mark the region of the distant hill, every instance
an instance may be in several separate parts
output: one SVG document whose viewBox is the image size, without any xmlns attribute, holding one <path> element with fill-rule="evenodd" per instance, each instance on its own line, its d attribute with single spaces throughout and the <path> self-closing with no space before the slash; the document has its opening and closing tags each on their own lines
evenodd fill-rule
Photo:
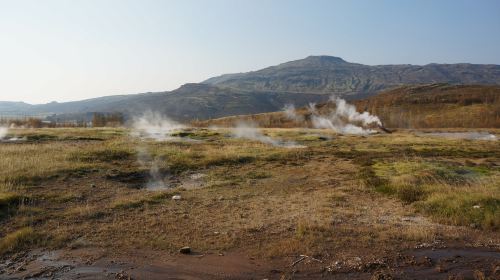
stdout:
<svg viewBox="0 0 500 280">
<path fill-rule="evenodd" d="M 377 95 L 364 99 L 353 101 L 359 112 L 366 111 L 378 116 L 386 127 L 393 128 L 500 128 L 500 86 L 457 85 L 439 84 L 430 84 L 432 85 L 405 86 L 385 91 Z M 255 122 L 262 127 L 303 127 L 305 123 L 298 123 L 287 118 L 284 112 L 272 112 L 270 113 L 256 114 L 240 116 L 233 116 L 200 122 L 196 125 L 203 126 L 215 125 L 220 126 L 232 126 L 236 122 L 242 120 Z M 306 108 L 299 108 L 296 113 L 302 116 L 308 127 L 311 114 Z M 335 107 L 330 103 L 324 103 L 317 106 L 319 112 L 326 114 Z"/>
<path fill-rule="evenodd" d="M 321 94 L 307 94 L 280 92 L 259 92 L 225 88 L 204 84 L 186 84 L 178 89 L 168 92 L 148 93 L 133 95 L 113 96 L 90 99 L 81 101 L 60 103 L 54 102 L 42 105 L 28 105 L 21 109 L 30 114 L 43 114 L 48 115 L 57 114 L 59 119 L 88 119 L 92 116 L 87 112 L 122 112 L 129 116 L 137 115 L 149 110 L 162 113 L 170 118 L 180 121 L 215 118 L 231 115 L 267 112 L 279 110 L 287 103 L 293 103 L 304 105 L 310 102 L 317 102 L 324 101 L 329 97 Z"/>
<path fill-rule="evenodd" d="M 29 115 L 40 116 L 57 115 L 57 119 L 75 120 L 91 118 L 89 112 L 122 112 L 129 116 L 142 113 L 148 110 L 157 111 L 179 121 L 201 120 L 236 115 L 269 112 L 278 110 L 288 103 L 294 103 L 297 107 L 312 102 L 326 101 L 332 93 L 350 100 L 354 100 L 372 96 L 381 91 L 407 85 L 435 83 L 500 85 L 500 65 L 452 64 L 430 64 L 422 66 L 410 65 L 390 65 L 370 66 L 347 62 L 340 58 L 329 56 L 311 56 L 304 59 L 288 62 L 249 73 L 231 74 L 211 78 L 199 84 L 187 84 L 173 91 L 127 95 L 117 95 L 63 103 L 53 102 L 41 105 L 32 105 L 21 102 L 0 102 L 0 116 L 17 116 Z"/>
<path fill-rule="evenodd" d="M 304 59 L 288 62 L 256 71 L 245 73 L 224 75 L 208 79 L 204 83 L 221 86 L 249 90 L 264 90 L 311 93 L 335 94 L 350 99 L 356 99 L 373 95 L 382 90 L 403 85 L 436 83 L 467 84 L 500 85 L 500 65 L 456 64 L 430 64 L 422 66 L 414 65 L 383 65 L 371 66 L 347 62 L 341 58 L 330 56 L 310 56 Z"/>
<path fill-rule="evenodd" d="M 405 86 L 384 92 L 366 99 L 354 102 L 358 109 L 368 111 L 379 116 L 385 125 L 389 127 L 412 128 L 464 127 L 469 128 L 500 128 L 500 86 L 454 85 L 437 84 L 424 86 Z"/>
</svg>

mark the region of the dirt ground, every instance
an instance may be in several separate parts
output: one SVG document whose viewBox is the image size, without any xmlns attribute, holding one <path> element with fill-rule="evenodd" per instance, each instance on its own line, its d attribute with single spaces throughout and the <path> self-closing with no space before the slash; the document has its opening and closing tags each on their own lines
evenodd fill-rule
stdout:
<svg viewBox="0 0 500 280">
<path fill-rule="evenodd" d="M 16 135 L 28 139 L 9 143 L 0 143 L 2 191 L 5 198 L 0 231 L 1 242 L 0 279 L 346 279 L 500 279 L 499 195 L 500 147 L 497 141 L 428 137 L 412 131 L 370 136 L 342 136 L 323 131 L 272 129 L 264 131 L 267 136 L 297 143 L 297 148 L 277 147 L 245 139 L 235 139 L 226 131 L 197 130 L 185 132 L 182 138 L 165 141 L 137 140 L 122 130 L 18 130 Z M 192 253 L 182 254 L 178 250 L 188 245 Z"/>
<path fill-rule="evenodd" d="M 440 248 L 429 248 L 404 251 L 395 255 L 383 257 L 373 262 L 365 262 L 361 257 L 342 262 L 325 263 L 321 260 L 306 256 L 291 257 L 280 260 L 262 260 L 235 252 L 223 254 L 197 254 L 173 256 L 156 251 L 140 251 L 113 257 L 105 250 L 98 248 L 91 248 L 72 250 L 40 251 L 37 250 L 17 255 L 3 265 L 4 274 L 0 275 L 0 279 L 318 279 L 451 279 L 497 279 L 500 262 L 499 251 L 493 248 L 449 248 L 441 245 Z"/>
</svg>

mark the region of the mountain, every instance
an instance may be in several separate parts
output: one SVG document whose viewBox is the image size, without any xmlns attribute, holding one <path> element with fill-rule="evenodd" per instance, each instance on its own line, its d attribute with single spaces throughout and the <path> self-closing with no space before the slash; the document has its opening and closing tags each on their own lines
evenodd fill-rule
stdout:
<svg viewBox="0 0 500 280">
<path fill-rule="evenodd" d="M 29 105 L 23 108 L 17 115 L 27 114 L 45 116 L 57 114 L 57 119 L 62 120 L 84 119 L 88 120 L 92 115 L 87 112 L 122 112 L 129 116 L 141 114 L 149 110 L 162 113 L 175 120 L 182 121 L 187 121 L 195 119 L 201 119 L 216 118 L 231 115 L 276 111 L 281 109 L 285 103 L 293 103 L 304 105 L 310 102 L 319 102 L 324 101 L 329 97 L 319 94 L 308 94 L 266 91 L 260 92 L 226 88 L 204 84 L 193 84 L 184 84 L 178 89 L 169 92 L 147 93 L 133 95 L 111 96 L 72 102 L 59 103 L 55 102 L 41 105 Z"/>
<path fill-rule="evenodd" d="M 118 102 L 114 102 L 112 106 L 98 107 L 99 111 L 121 111 L 131 115 L 140 114 L 148 110 L 161 112 L 173 119 L 181 121 L 187 121 L 195 119 L 205 119 L 222 117 L 223 116 L 280 110 L 284 104 L 293 102 L 304 105 L 310 102 L 318 102 L 326 100 L 325 95 L 264 91 L 249 91 L 227 88 L 204 84 L 197 84 L 193 83 L 183 85 L 178 89 L 169 92 L 145 94 L 129 100 L 123 100 Z"/>
<path fill-rule="evenodd" d="M 208 79 L 202 83 L 220 86 L 249 90 L 263 90 L 331 94 L 336 94 L 349 99 L 356 99 L 373 95 L 382 90 L 403 85 L 416 84 L 442 83 L 457 84 L 475 84 L 496 85 L 500 84 L 500 65 L 458 64 L 430 64 L 422 66 L 414 65 L 383 65 L 371 66 L 347 62 L 341 58 L 330 56 L 310 56 L 304 59 L 288 62 L 256 71 L 245 73 L 224 75 Z"/>
<path fill-rule="evenodd" d="M 352 100 L 374 95 L 383 90 L 405 85 L 436 83 L 467 84 L 500 85 L 500 65 L 454 64 L 430 64 L 422 66 L 410 65 L 387 65 L 371 66 L 347 62 L 341 58 L 330 56 L 311 56 L 304 59 L 293 61 L 251 72 L 218 76 L 197 84 L 186 84 L 173 91 L 124 95 L 109 96 L 78 101 L 61 103 L 55 102 L 39 105 L 32 105 L 21 102 L 0 102 L 0 118 L 4 116 L 43 116 L 58 115 L 57 119 L 73 120 L 80 119 L 88 119 L 92 115 L 88 112 L 122 112 L 129 116 L 150 110 L 157 111 L 179 121 L 199 120 L 235 115 L 269 112 L 279 110 L 287 103 L 294 103 L 297 107 L 312 102 L 326 101 L 331 94 L 336 94 Z"/>
<path fill-rule="evenodd" d="M 19 112 L 28 111 L 34 106 L 23 102 L 14 102 L 4 101 L 0 101 L 0 112 L 2 112 L 5 114 Z"/>
<path fill-rule="evenodd" d="M 404 86 L 384 91 L 374 96 L 352 102 L 359 112 L 367 111 L 378 116 L 386 127 L 395 128 L 500 128 L 500 86 L 460 85 L 438 84 L 429 84 L 431 85 Z M 256 122 L 260 127 L 298 127 L 311 126 L 311 112 L 306 108 L 299 108 L 296 112 L 305 122 L 297 122 L 288 118 L 284 111 L 240 116 L 233 116 L 197 122 L 197 126 L 208 126 L 212 125 L 223 126 L 233 126 L 235 122 L 243 120 Z M 325 103 L 317 105 L 317 111 L 323 115 L 327 115 L 336 106 L 331 103 Z"/>
</svg>

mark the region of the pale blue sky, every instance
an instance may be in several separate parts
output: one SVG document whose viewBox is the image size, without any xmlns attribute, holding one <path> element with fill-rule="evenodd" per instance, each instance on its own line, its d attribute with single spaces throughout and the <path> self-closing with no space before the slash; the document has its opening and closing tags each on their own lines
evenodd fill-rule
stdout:
<svg viewBox="0 0 500 280">
<path fill-rule="evenodd" d="M 500 1 L 472 0 L 399 0 L 387 1 L 377 0 L 327 1 L 241 0 L 200 1 L 110 0 L 0 0 L 0 100 L 23 101 L 34 103 L 75 100 L 108 95 L 170 90 L 188 82 L 198 82 L 210 77 L 226 73 L 250 71 L 312 55 L 337 55 L 348 61 L 369 64 L 403 64 L 452 63 L 462 62 L 500 64 Z"/>
</svg>

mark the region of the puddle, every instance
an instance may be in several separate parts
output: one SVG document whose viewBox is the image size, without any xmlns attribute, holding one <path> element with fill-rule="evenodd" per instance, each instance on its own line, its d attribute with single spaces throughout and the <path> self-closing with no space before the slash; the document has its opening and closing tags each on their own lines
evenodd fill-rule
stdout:
<svg viewBox="0 0 500 280">
<path fill-rule="evenodd" d="M 4 138 L 0 138 L 0 143 L 16 143 L 28 141 L 26 137 L 6 137 Z"/>
<path fill-rule="evenodd" d="M 497 141 L 497 136 L 489 133 L 487 132 L 432 132 L 428 133 L 417 133 L 418 136 L 423 136 L 438 137 L 450 139 L 456 139 L 477 140 Z"/>
</svg>

